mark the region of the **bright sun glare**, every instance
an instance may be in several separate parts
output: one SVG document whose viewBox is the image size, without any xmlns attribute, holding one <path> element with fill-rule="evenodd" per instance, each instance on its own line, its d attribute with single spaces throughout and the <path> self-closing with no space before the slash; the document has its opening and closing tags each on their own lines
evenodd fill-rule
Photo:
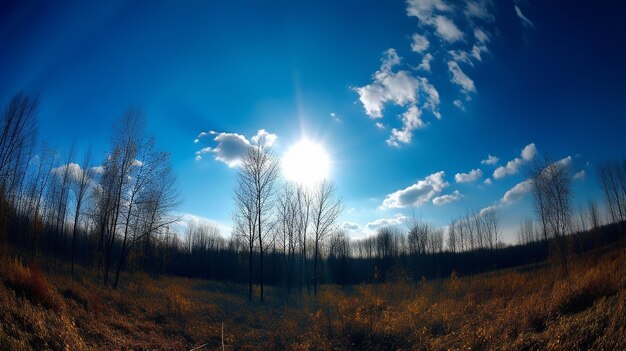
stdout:
<svg viewBox="0 0 626 351">
<path fill-rule="evenodd" d="M 330 160 L 324 148 L 319 144 L 303 139 L 289 149 L 282 158 L 282 164 L 283 174 L 286 179 L 302 185 L 309 186 L 316 184 L 329 176 L 330 166 Z"/>
</svg>

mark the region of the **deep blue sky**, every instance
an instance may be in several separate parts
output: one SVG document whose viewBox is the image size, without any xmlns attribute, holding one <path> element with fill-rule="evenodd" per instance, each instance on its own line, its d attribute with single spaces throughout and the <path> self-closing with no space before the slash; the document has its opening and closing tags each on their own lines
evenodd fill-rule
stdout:
<svg viewBox="0 0 626 351">
<path fill-rule="evenodd" d="M 623 134 L 626 129 L 626 31 L 624 6 L 612 1 L 577 2 L 541 1 L 454 2 L 441 0 L 363 2 L 323 1 L 298 3 L 291 1 L 265 3 L 232 1 L 50 2 L 22 1 L 4 4 L 0 14 L 0 101 L 6 102 L 17 90 L 40 96 L 39 122 L 41 139 L 63 151 L 74 141 L 81 149 L 91 145 L 103 159 L 107 150 L 111 125 L 130 106 L 140 106 L 148 116 L 148 132 L 156 137 L 160 147 L 170 152 L 184 199 L 180 212 L 210 219 L 229 227 L 235 169 L 213 158 L 219 154 L 206 153 L 197 161 L 196 150 L 217 146 L 216 133 L 194 141 L 200 132 L 237 133 L 249 140 L 261 129 L 278 136 L 276 151 L 281 154 L 304 135 L 323 144 L 332 158 L 332 176 L 347 207 L 340 221 L 352 223 L 354 237 L 366 235 L 380 223 L 401 222 L 413 212 L 441 227 L 466 211 L 494 206 L 500 212 L 506 241 L 512 241 L 519 220 L 532 215 L 530 198 L 521 185 L 504 200 L 505 193 L 524 180 L 530 161 L 520 157 L 525 146 L 534 143 L 538 158 L 548 155 L 556 161 L 571 156 L 567 166 L 573 175 L 584 170 L 575 181 L 576 205 L 601 198 L 594 172 L 595 163 L 626 156 Z M 392 128 L 403 130 L 401 115 L 413 107 L 421 113 L 419 126 L 410 128 L 411 138 L 389 143 Z M 494 180 L 493 171 L 517 157 L 517 171 Z M 483 175 L 472 182 L 458 183 L 454 175 L 479 169 Z M 414 33 L 425 37 L 429 44 L 422 51 L 411 49 Z M 426 85 L 438 90 L 439 102 L 429 109 Z M 455 64 L 473 84 L 473 90 L 454 76 Z M 366 110 L 364 104 L 382 101 L 379 115 Z M 433 56 L 429 71 L 418 67 L 427 53 Z M 496 164 L 480 164 L 489 154 L 500 158 Z M 420 87 L 401 85 L 396 78 L 403 76 Z M 377 96 L 362 97 L 360 88 L 377 92 Z M 471 55 L 474 44 L 480 47 L 480 60 Z M 488 40 L 481 41 L 475 30 L 483 31 Z"/>
</svg>

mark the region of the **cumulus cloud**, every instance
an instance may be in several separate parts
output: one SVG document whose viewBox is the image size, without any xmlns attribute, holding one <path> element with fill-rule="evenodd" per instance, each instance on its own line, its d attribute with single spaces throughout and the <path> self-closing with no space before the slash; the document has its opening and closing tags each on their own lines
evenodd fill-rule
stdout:
<svg viewBox="0 0 626 351">
<path fill-rule="evenodd" d="M 440 206 L 457 201 L 461 199 L 462 195 L 458 190 L 455 190 L 452 194 L 448 194 L 440 196 L 433 198 L 432 203 L 438 206 Z"/>
<path fill-rule="evenodd" d="M 386 103 L 391 103 L 401 106 L 409 106 L 401 116 L 402 128 L 393 128 L 387 143 L 392 146 L 398 146 L 403 143 L 410 143 L 415 129 L 422 128 L 426 125 L 421 118 L 423 110 L 428 110 L 437 118 L 442 118 L 439 111 L 440 97 L 436 88 L 424 77 L 416 77 L 407 71 L 402 70 L 394 72 L 393 68 L 400 63 L 401 59 L 394 49 L 388 49 L 382 61 L 380 70 L 375 73 L 373 82 L 365 86 L 356 88 L 357 93 L 367 115 L 374 119 L 383 118 L 382 112 Z M 383 127 L 383 123 L 377 122 L 377 127 Z"/>
<path fill-rule="evenodd" d="M 420 81 L 408 72 L 401 70 L 397 72 L 393 72 L 392 68 L 400 63 L 400 58 L 397 54 L 394 48 L 387 50 L 383 59 L 380 70 L 374 74 L 374 81 L 370 84 L 355 89 L 359 95 L 359 98 L 364 107 L 366 113 L 372 118 L 382 118 L 382 111 L 386 102 L 392 102 L 397 105 L 403 106 L 409 103 L 416 103 L 418 98 L 418 90 L 420 85 Z"/>
<path fill-rule="evenodd" d="M 432 54 L 428 53 L 422 57 L 422 61 L 421 62 L 418 66 L 418 70 L 419 69 L 429 72 L 431 71 L 431 67 L 430 62 L 431 62 L 433 58 Z"/>
<path fill-rule="evenodd" d="M 513 175 L 518 173 L 520 167 L 526 163 L 534 158 L 537 154 L 537 150 L 535 144 L 531 143 L 524 147 L 521 153 L 521 159 L 519 157 L 507 162 L 506 166 L 500 166 L 493 172 L 493 176 L 496 180 L 504 177 L 508 175 Z"/>
<path fill-rule="evenodd" d="M 231 168 L 237 167 L 241 164 L 241 160 L 251 145 L 258 145 L 261 141 L 266 146 L 271 147 L 277 142 L 278 138 L 276 134 L 269 133 L 264 129 L 260 129 L 255 135 L 251 137 L 252 143 L 243 135 L 236 133 L 216 132 L 212 131 L 208 133 L 204 133 L 204 136 L 209 135 L 216 135 L 212 140 L 218 144 L 214 147 L 205 147 L 195 152 L 195 158 L 198 162 L 207 154 L 211 154 L 215 160 L 225 163 Z"/>
<path fill-rule="evenodd" d="M 429 48 L 429 42 L 427 38 L 425 36 L 415 33 L 412 37 L 411 49 L 415 52 L 421 53 L 422 52 Z"/>
<path fill-rule="evenodd" d="M 399 190 L 387 195 L 380 208 L 403 208 L 409 206 L 419 206 L 429 201 L 450 184 L 444 180 L 445 172 L 441 171 L 430 175 L 418 181 L 414 184 L 404 189 Z"/>
<path fill-rule="evenodd" d="M 369 230 L 374 231 L 382 227 L 391 226 L 395 226 L 403 224 L 408 221 L 408 217 L 402 214 L 397 214 L 391 218 L 380 218 L 366 224 L 366 228 Z"/>
<path fill-rule="evenodd" d="M 403 126 L 402 125 L 402 129 L 392 128 L 391 134 L 389 138 L 386 143 L 392 146 L 398 147 L 401 143 L 408 144 L 411 142 L 413 136 L 413 132 L 415 129 L 424 128 L 426 125 L 421 118 L 422 111 L 414 105 L 411 105 L 408 110 L 403 113 L 401 117 Z"/>
<path fill-rule="evenodd" d="M 376 122 L 376 127 L 383 130 L 387 128 L 380 122 Z"/>
<path fill-rule="evenodd" d="M 527 27 L 534 28 L 534 23 L 522 13 L 521 9 L 516 5 L 514 6 L 517 17 L 518 17 L 523 25 Z"/>
<path fill-rule="evenodd" d="M 69 179 L 72 181 L 77 182 L 81 180 L 83 175 L 84 170 L 80 166 L 79 164 L 75 163 L 70 163 L 68 164 L 59 166 L 59 167 L 52 168 L 51 173 L 61 178 L 65 175 L 65 172 L 68 172 Z"/>
<path fill-rule="evenodd" d="M 257 133 L 256 135 L 251 138 L 253 143 L 257 145 L 261 143 L 265 146 L 267 147 L 271 147 L 275 144 L 278 139 L 277 135 L 275 134 L 269 133 L 264 129 L 260 129 Z"/>
<path fill-rule="evenodd" d="M 526 161 L 532 160 L 537 154 L 537 150 L 535 145 L 536 144 L 532 143 L 525 146 L 521 153 L 522 158 Z"/>
<path fill-rule="evenodd" d="M 492 182 L 491 178 L 488 178 L 484 180 L 483 183 L 487 185 L 493 184 L 492 183 Z"/>
<path fill-rule="evenodd" d="M 499 160 L 499 158 L 488 154 L 488 155 L 487 159 L 481 161 L 481 164 L 489 165 L 493 165 L 497 163 Z"/>
<path fill-rule="evenodd" d="M 213 140 L 218 143 L 216 147 L 206 147 L 200 150 L 196 151 L 196 159 L 199 160 L 207 153 L 211 153 L 217 161 L 223 162 L 232 168 L 240 165 L 242 157 L 244 156 L 250 146 L 250 142 L 242 135 L 235 133 L 219 133 Z"/>
<path fill-rule="evenodd" d="M 514 202 L 522 198 L 525 194 L 529 193 L 532 189 L 533 183 L 532 179 L 527 179 L 517 184 L 505 193 L 500 202 L 503 206 Z"/>
<path fill-rule="evenodd" d="M 483 172 L 479 169 L 472 169 L 470 172 L 466 173 L 459 173 L 455 174 L 455 181 L 458 183 L 462 183 L 473 182 L 479 179 L 483 176 Z"/>
</svg>

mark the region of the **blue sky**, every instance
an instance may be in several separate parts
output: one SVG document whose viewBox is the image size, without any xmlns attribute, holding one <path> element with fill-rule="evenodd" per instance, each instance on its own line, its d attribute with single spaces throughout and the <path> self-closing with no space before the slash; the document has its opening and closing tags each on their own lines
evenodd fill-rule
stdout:
<svg viewBox="0 0 626 351">
<path fill-rule="evenodd" d="M 332 159 L 331 175 L 347 208 L 340 221 L 347 223 L 353 237 L 367 235 L 381 223 L 400 223 L 413 213 L 441 227 L 465 212 L 494 206 L 500 214 L 506 241 L 514 241 L 514 231 L 520 220 L 533 214 L 524 181 L 529 164 L 544 155 L 565 162 L 575 178 L 576 205 L 601 198 L 594 172 L 595 163 L 625 156 L 626 102 L 626 27 L 623 23 L 624 6 L 608 1 L 581 3 L 550 1 L 473 1 L 415 0 L 399 1 L 243 2 L 226 1 L 148 2 L 5 2 L 0 13 L 0 41 L 2 45 L 0 99 L 5 102 L 18 90 L 41 96 L 39 122 L 41 139 L 63 151 L 74 141 L 81 150 L 90 145 L 103 158 L 107 150 L 111 125 L 129 106 L 140 106 L 148 116 L 148 132 L 156 137 L 160 147 L 171 153 L 184 201 L 179 211 L 229 226 L 236 165 L 238 142 L 250 141 L 261 130 L 276 136 L 275 150 L 280 155 L 305 136 L 322 144 Z M 487 165 L 488 154 L 499 159 Z M 198 138 L 200 132 L 216 132 Z M 212 151 L 197 153 L 208 146 Z"/>
</svg>

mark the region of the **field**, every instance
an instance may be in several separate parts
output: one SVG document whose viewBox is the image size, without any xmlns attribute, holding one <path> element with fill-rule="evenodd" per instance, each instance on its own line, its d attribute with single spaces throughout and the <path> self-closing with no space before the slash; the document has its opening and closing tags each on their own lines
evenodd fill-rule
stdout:
<svg viewBox="0 0 626 351">
<path fill-rule="evenodd" d="M 296 293 L 288 297 L 280 287 L 270 288 L 265 304 L 247 301 L 245 286 L 171 277 L 150 277 L 137 273 L 116 291 L 94 283 L 93 273 L 81 271 L 77 278 L 26 266 L 16 259 L 3 258 L 0 289 L 0 350 L 26 350 L 157 349 L 186 350 L 203 345 L 207 349 L 233 349 L 292 349 L 296 350 L 371 349 L 385 350 L 500 349 L 523 350 L 543 349 L 558 350 L 626 350 L 626 251 L 619 248 L 572 259 L 569 279 L 564 278 L 559 270 L 548 265 L 496 272 L 484 275 L 413 283 L 400 279 L 392 283 L 343 287 L 323 286 L 317 299 Z"/>
</svg>

